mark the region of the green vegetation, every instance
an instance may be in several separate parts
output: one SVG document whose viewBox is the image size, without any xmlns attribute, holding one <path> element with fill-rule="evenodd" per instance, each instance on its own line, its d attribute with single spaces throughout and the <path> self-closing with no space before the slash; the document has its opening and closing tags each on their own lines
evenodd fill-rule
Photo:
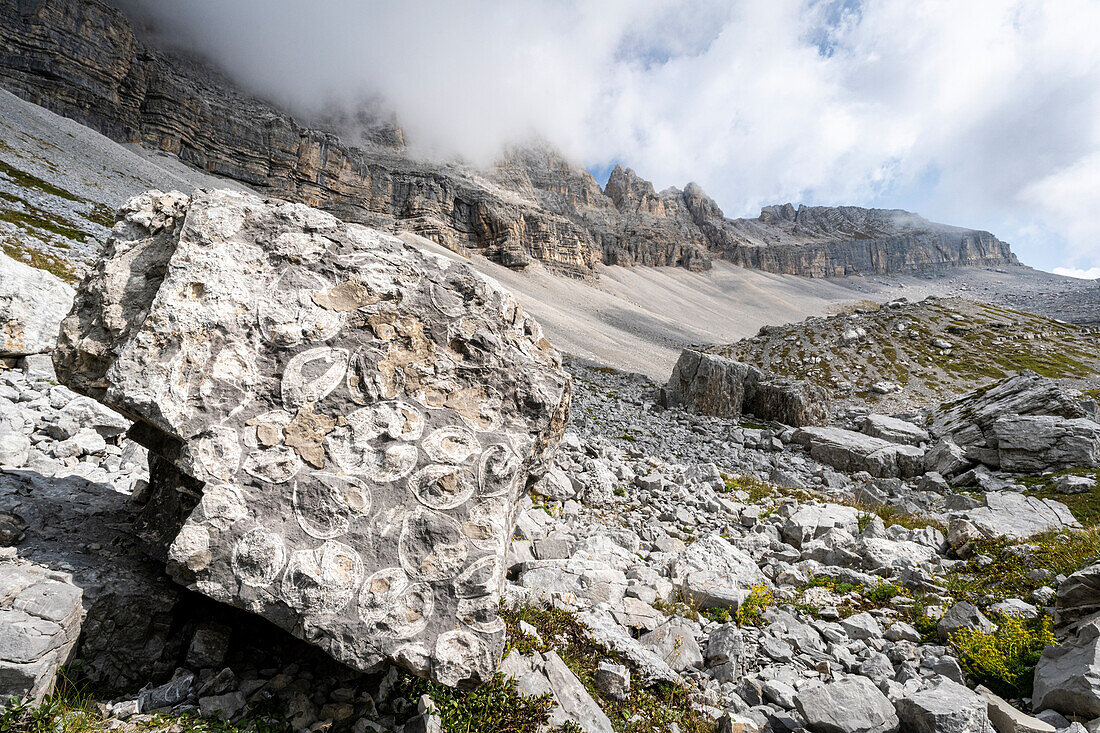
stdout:
<svg viewBox="0 0 1100 733">
<path fill-rule="evenodd" d="M 874 517 L 880 518 L 887 527 L 897 525 L 912 530 L 931 528 L 947 533 L 942 523 L 914 514 L 904 512 L 893 506 L 887 505 L 878 505 L 872 506 L 853 501 L 850 505 L 859 509 L 863 512 L 859 519 L 859 530 L 861 531 L 873 521 Z"/>
<path fill-rule="evenodd" d="M 882 379 L 905 385 L 910 398 L 926 400 L 930 404 L 1028 368 L 1044 376 L 1095 379 L 1100 373 L 1100 338 L 1082 328 L 1040 316 L 960 299 L 938 299 L 886 310 L 876 305 L 861 310 L 875 314 L 858 322 L 867 332 L 866 342 L 844 343 L 842 333 L 858 324 L 845 315 L 772 329 L 762 338 L 753 338 L 712 349 L 717 353 L 831 389 L 840 381 L 849 384 L 855 396 L 878 398 L 865 392 L 866 385 Z M 937 339 L 947 339 L 949 346 L 936 345 Z"/>
<path fill-rule="evenodd" d="M 1083 526 L 1089 527 L 1100 524 L 1100 469 L 1079 467 L 1060 470 L 1039 476 L 1020 479 L 1017 481 L 1027 487 L 1026 494 L 1040 498 L 1048 498 L 1064 503 Z M 1075 494 L 1063 494 L 1056 491 L 1054 479 L 1067 475 L 1072 475 L 1093 478 L 1093 485 L 1090 490 Z"/>
<path fill-rule="evenodd" d="M 79 197 L 67 191 L 19 169 L 0 159 L 0 173 L 8 178 L 21 188 L 32 189 L 71 201 L 78 202 L 83 201 Z"/>
<path fill-rule="evenodd" d="M 442 720 L 442 729 L 447 733 L 466 733 L 472 729 L 489 733 L 523 733 L 541 730 L 549 724 L 549 713 L 554 704 L 549 693 L 536 698 L 524 696 L 518 693 L 515 681 L 507 680 L 499 672 L 488 682 L 470 690 L 459 690 L 411 676 L 404 678 L 405 692 L 414 704 L 423 693 L 430 696 Z"/>
<path fill-rule="evenodd" d="M 508 639 L 505 654 L 514 649 L 524 654 L 555 651 L 579 679 L 593 698 L 609 717 L 616 731 L 663 733 L 677 729 L 686 733 L 711 733 L 713 726 L 693 705 L 685 688 L 662 682 L 648 689 L 633 685 L 629 699 L 622 701 L 603 696 L 595 687 L 594 676 L 599 662 L 605 660 L 621 663 L 627 662 L 620 655 L 592 641 L 581 624 L 569 612 L 553 609 L 524 608 L 518 611 L 501 611 L 507 626 Z M 444 730 L 464 731 L 485 730 L 479 718 L 455 718 L 453 726 Z M 539 638 L 520 632 L 519 621 L 525 621 L 535 627 Z M 511 704 L 503 696 L 497 695 L 499 705 Z M 536 731 L 536 727 L 500 730 Z M 470 694 L 451 690 L 449 694 L 459 695 Z M 436 700 L 442 712 L 443 706 Z"/>
<path fill-rule="evenodd" d="M 85 688 L 74 683 L 63 668 L 58 675 L 54 691 L 38 706 L 14 701 L 0 714 L 0 731 L 7 733 L 105 733 L 114 729 Z M 232 723 L 214 719 L 203 719 L 194 712 L 177 715 L 155 714 L 138 716 L 128 721 L 134 730 L 144 733 L 290 733 L 293 729 L 281 710 L 273 708 L 269 703 L 251 707 L 240 720 Z"/>
<path fill-rule="evenodd" d="M 1044 616 L 1040 619 L 1026 620 L 1010 616 L 1003 616 L 996 619 L 999 625 L 993 633 L 964 629 L 952 635 L 951 642 L 965 671 L 1000 695 L 1010 698 L 1026 697 L 1031 694 L 1035 667 L 1044 647 L 1055 643 L 1050 616 Z"/>
<path fill-rule="evenodd" d="M 739 606 L 736 613 L 736 617 L 738 625 L 754 625 L 758 623 L 763 613 L 774 601 L 771 591 L 765 585 L 753 585 L 747 598 Z"/>
<path fill-rule="evenodd" d="M 49 272 L 71 284 L 78 282 L 80 278 L 69 263 L 62 259 L 37 250 L 24 247 L 14 240 L 5 238 L 0 245 L 5 254 L 12 258 L 25 263 L 33 267 Z"/>
<path fill-rule="evenodd" d="M 1034 580 L 1028 575 L 1036 570 L 1044 571 L 1051 578 L 1059 574 L 1069 575 L 1100 555 L 1100 528 L 1093 527 L 1088 529 L 1045 533 L 1031 538 L 1026 543 L 1004 538 L 973 541 L 972 548 L 975 553 L 970 560 L 948 573 L 945 584 L 950 593 L 957 598 L 984 606 L 1012 597 L 1027 598 L 1040 587 L 1047 584 L 1046 580 Z"/>
</svg>

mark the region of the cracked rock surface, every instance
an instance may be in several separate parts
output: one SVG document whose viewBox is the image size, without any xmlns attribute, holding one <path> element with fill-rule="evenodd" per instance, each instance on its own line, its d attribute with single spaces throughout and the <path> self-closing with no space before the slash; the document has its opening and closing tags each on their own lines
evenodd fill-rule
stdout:
<svg viewBox="0 0 1100 733">
<path fill-rule="evenodd" d="M 78 292 L 75 308 L 63 323 L 56 362 L 61 380 L 135 420 L 132 434 L 154 455 L 150 506 L 163 508 L 168 516 L 150 518 L 168 540 L 168 570 L 179 582 L 211 598 L 259 614 L 361 671 L 374 670 L 387 659 L 448 685 L 484 680 L 492 674 L 503 650 L 504 626 L 497 616 L 503 562 L 519 497 L 530 479 L 544 472 L 563 430 L 570 399 L 570 381 L 538 326 L 496 282 L 452 261 L 432 256 L 379 232 L 343 222 L 314 208 L 227 191 L 197 191 L 193 197 L 152 191 L 128 202 L 102 259 Z"/>
</svg>

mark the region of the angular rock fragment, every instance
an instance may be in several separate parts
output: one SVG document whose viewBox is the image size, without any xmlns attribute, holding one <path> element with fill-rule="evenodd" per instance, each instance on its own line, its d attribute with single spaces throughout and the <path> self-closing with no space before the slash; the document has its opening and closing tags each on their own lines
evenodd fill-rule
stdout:
<svg viewBox="0 0 1100 733">
<path fill-rule="evenodd" d="M 924 472 L 924 451 L 917 446 L 897 444 L 872 436 L 836 427 L 805 427 L 796 431 L 793 437 L 794 442 L 805 445 L 813 458 L 843 471 L 850 472 L 866 471 L 875 477 L 888 478 L 907 478 L 917 476 Z"/>
<path fill-rule="evenodd" d="M 21 356 L 48 352 L 56 345 L 59 324 L 71 307 L 74 296 L 73 288 L 51 273 L 30 266 L 0 253 L 0 357 Z"/>
<path fill-rule="evenodd" d="M 1052 709 L 1064 714 L 1082 716 L 1088 719 L 1100 716 L 1100 620 L 1094 620 L 1081 626 L 1075 636 L 1058 645 L 1045 648 L 1035 670 L 1032 703 L 1034 711 Z"/>
<path fill-rule="evenodd" d="M 58 669 L 68 662 L 80 633 L 83 614 L 81 589 L 67 578 L 44 567 L 25 561 L 0 561 L 0 710 L 11 697 L 37 704 L 52 690 Z"/>
<path fill-rule="evenodd" d="M 899 721 L 892 704 L 870 679 L 860 676 L 848 676 L 838 680 L 804 690 L 795 696 L 794 702 L 799 711 L 805 718 L 809 729 L 818 733 L 891 733 L 897 730 Z"/>
<path fill-rule="evenodd" d="M 1046 531 L 1079 528 L 1079 523 L 1065 504 L 1051 499 L 1042 499 L 1011 491 L 993 491 L 982 494 L 980 507 L 949 512 L 951 516 L 964 518 L 973 524 L 986 537 L 1007 536 L 1017 538 L 1026 538 Z"/>
<path fill-rule="evenodd" d="M 932 416 L 928 431 L 934 436 L 948 439 L 960 448 L 966 459 L 994 468 L 1020 472 L 1039 472 L 1052 468 L 1099 464 L 1100 460 L 1100 426 L 1097 422 L 1096 402 L 1073 390 L 1067 390 L 1055 381 L 1025 370 L 1014 376 L 974 391 L 945 406 Z M 935 468 L 948 477 L 954 472 L 941 467 Z"/>
<path fill-rule="evenodd" d="M 982 697 L 961 684 L 942 677 L 934 686 L 898 700 L 896 704 L 896 710 L 903 731 L 958 733 L 992 733 L 987 711 L 987 701 Z"/>
<path fill-rule="evenodd" d="M 827 424 L 829 416 L 827 397 L 823 389 L 806 382 L 775 377 L 749 365 L 716 355 L 691 349 L 684 349 L 666 386 L 662 389 L 661 400 L 666 406 L 681 405 L 687 410 L 720 417 L 736 417 L 746 412 L 764 420 L 771 420 L 795 427 Z"/>
<path fill-rule="evenodd" d="M 216 600 L 257 613 L 363 671 L 388 659 L 449 686 L 490 677 L 502 652 L 504 628 L 496 610 L 518 498 L 528 482 L 542 474 L 560 439 L 569 405 L 570 383 L 539 327 L 498 284 L 467 267 L 308 207 L 234 192 L 201 190 L 192 197 L 150 191 L 128 202 L 102 259 L 84 284 L 62 329 L 56 361 L 61 381 L 135 420 L 132 434 L 168 467 L 153 474 L 151 507 L 170 507 L 176 524 L 167 553 L 169 570 L 178 581 Z M 202 493 L 193 509 L 169 496 L 190 480 Z"/>
</svg>

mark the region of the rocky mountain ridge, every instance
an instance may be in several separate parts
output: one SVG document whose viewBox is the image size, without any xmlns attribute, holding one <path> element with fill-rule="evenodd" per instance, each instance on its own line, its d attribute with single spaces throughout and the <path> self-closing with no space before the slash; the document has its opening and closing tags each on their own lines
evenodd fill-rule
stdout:
<svg viewBox="0 0 1100 733">
<path fill-rule="evenodd" d="M 322 208 L 348 221 L 415 232 L 458 252 L 477 251 L 509 267 L 522 269 L 536 259 L 555 272 L 575 276 L 592 275 L 596 264 L 674 266 L 706 271 L 715 257 L 764 271 L 820 277 L 854 274 L 910 272 L 962 265 L 1000 265 L 1017 263 L 1008 245 L 989 233 L 934 224 L 912 214 L 852 207 L 766 207 L 757 219 L 726 219 L 718 206 L 695 184 L 659 191 L 628 168 L 616 167 L 603 190 L 591 175 L 544 145 L 510 151 L 492 171 L 477 171 L 463 164 L 416 161 L 403 152 L 404 134 L 394 122 L 364 114 L 353 119 L 331 115 L 312 129 L 269 105 L 237 91 L 224 79 L 195 63 L 167 55 L 144 42 L 121 11 L 97 0 L 0 1 L 0 84 L 22 97 L 88 125 L 116 140 L 170 153 L 198 169 L 246 184 L 260 192 Z"/>
</svg>

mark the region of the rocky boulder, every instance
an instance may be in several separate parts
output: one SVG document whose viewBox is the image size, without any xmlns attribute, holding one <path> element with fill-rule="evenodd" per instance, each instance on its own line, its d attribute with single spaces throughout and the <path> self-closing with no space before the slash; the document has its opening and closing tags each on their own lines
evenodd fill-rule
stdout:
<svg viewBox="0 0 1100 733">
<path fill-rule="evenodd" d="M 199 190 L 191 197 L 150 191 L 129 201 L 99 264 L 82 285 L 73 310 L 63 323 L 55 361 L 62 381 L 136 421 L 131 433 L 148 448 L 161 469 L 151 472 L 151 506 L 166 513 L 155 522 L 167 540 L 168 570 L 179 582 L 211 598 L 258 614 L 362 671 L 374 670 L 387 659 L 444 684 L 474 683 L 492 676 L 503 648 L 504 625 L 497 615 L 505 555 L 520 493 L 545 470 L 562 433 L 570 398 L 570 381 L 538 326 L 499 284 L 464 266 L 306 206 L 233 192 Z"/>
<path fill-rule="evenodd" d="M 1035 670 L 1032 703 L 1034 711 L 1052 709 L 1067 715 L 1077 715 L 1089 719 L 1100 716 L 1100 622 L 1095 620 L 1082 626 L 1074 637 L 1061 644 L 1045 648 Z"/>
<path fill-rule="evenodd" d="M 1068 628 L 1100 618 L 1100 561 L 1096 561 L 1072 574 L 1058 586 L 1055 609 L 1055 621 L 1059 628 Z"/>
<path fill-rule="evenodd" d="M 815 687 L 810 687 L 800 692 L 794 699 L 796 707 L 806 720 L 809 729 L 818 733 L 891 733 L 898 729 L 899 721 L 893 705 L 869 678 L 861 676 L 849 676 Z"/>
<path fill-rule="evenodd" d="M 667 384 L 661 391 L 661 402 L 666 406 L 680 405 L 685 409 L 702 414 L 728 418 L 748 414 L 764 420 L 770 420 L 797 427 L 827 424 L 829 416 L 827 397 L 823 389 L 806 382 L 775 377 L 752 366 L 716 355 L 692 349 L 684 349 Z"/>
<path fill-rule="evenodd" d="M 71 308 L 75 293 L 72 287 L 51 273 L 34 268 L 0 253 L 0 356 L 12 357 L 47 352 L 53 349 L 57 341 L 59 324 Z"/>
<path fill-rule="evenodd" d="M 1065 504 L 1051 499 L 1042 499 L 1011 491 L 993 491 L 982 494 L 979 506 L 970 509 L 951 511 L 949 515 L 967 519 L 986 537 L 1006 536 L 1021 539 L 1052 530 L 1079 528 L 1079 523 Z"/>
<path fill-rule="evenodd" d="M 966 460 L 1009 471 L 1034 472 L 1069 466 L 1100 464 L 1100 426 L 1097 422 L 1097 404 L 1076 391 L 1065 389 L 1055 381 L 1025 370 L 1012 377 L 978 389 L 944 406 L 932 416 L 928 430 L 934 436 L 948 440 L 958 446 Z"/>
<path fill-rule="evenodd" d="M 862 422 L 861 429 L 865 434 L 895 443 L 917 446 L 929 442 L 930 436 L 926 430 L 908 421 L 883 415 L 872 414 L 865 417 Z"/>
<path fill-rule="evenodd" d="M 931 687 L 898 700 L 896 704 L 896 711 L 901 723 L 901 731 L 919 733 L 993 733 L 987 712 L 988 704 L 983 697 L 964 686 L 947 678 L 941 678 Z"/>
<path fill-rule="evenodd" d="M 72 583 L 70 578 L 33 563 L 19 561 L 9 549 L 10 558 L 0 561 L 0 710 L 11 697 L 38 704 L 51 691 L 58 668 L 68 662 L 80 633 L 83 614 L 81 589 Z"/>
<path fill-rule="evenodd" d="M 793 437 L 794 442 L 806 446 L 814 459 L 846 472 L 866 471 L 873 476 L 883 478 L 910 478 L 924 473 L 924 451 L 916 446 L 893 443 L 877 437 L 835 427 L 808 427 L 797 430 Z"/>
</svg>

